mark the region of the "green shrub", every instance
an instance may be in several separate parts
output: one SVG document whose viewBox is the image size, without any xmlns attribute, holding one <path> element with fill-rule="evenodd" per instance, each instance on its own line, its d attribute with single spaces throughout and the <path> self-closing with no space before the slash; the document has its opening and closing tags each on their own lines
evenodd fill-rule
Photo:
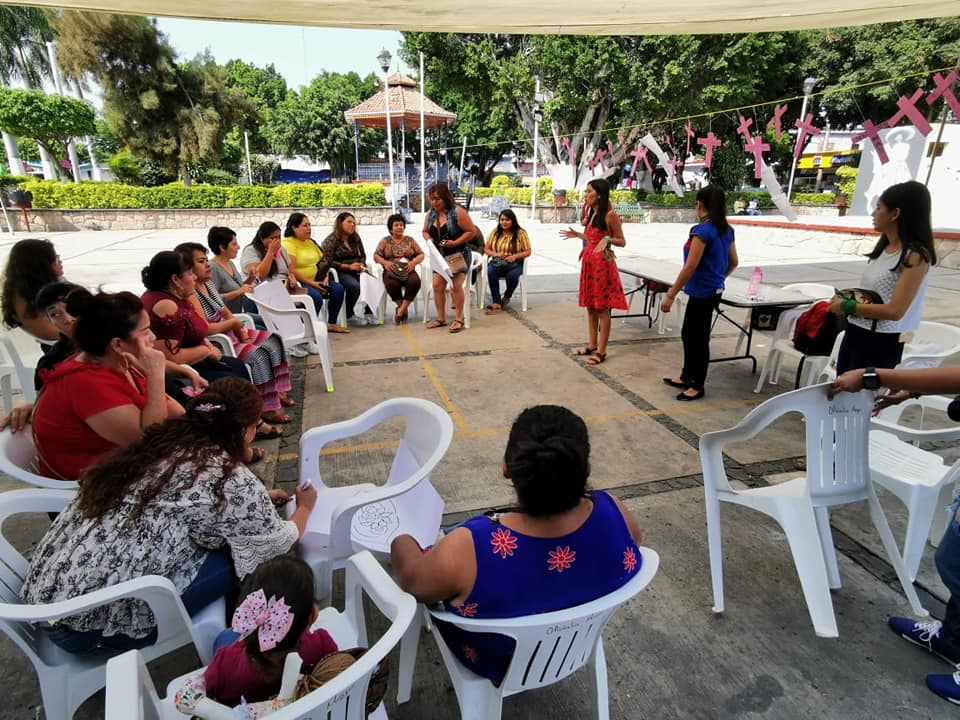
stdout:
<svg viewBox="0 0 960 720">
<path fill-rule="evenodd" d="M 205 170 L 201 174 L 201 182 L 209 185 L 230 186 L 235 185 L 237 181 L 236 176 L 231 173 L 224 170 L 214 168 Z"/>
<path fill-rule="evenodd" d="M 695 193 L 685 192 L 683 197 L 678 197 L 674 192 L 668 192 L 664 193 L 649 193 L 646 197 L 646 202 L 659 207 L 693 207 L 695 203 Z"/>
<path fill-rule="evenodd" d="M 143 185 L 143 174 L 140 162 L 128 151 L 122 150 L 110 157 L 108 163 L 111 171 L 119 182 L 130 185 Z"/>
<path fill-rule="evenodd" d="M 504 175 L 496 175 L 491 182 L 490 189 L 495 190 L 499 190 L 501 191 L 509 186 L 511 181 L 510 176 Z"/>
<path fill-rule="evenodd" d="M 384 188 L 380 183 L 363 183 L 347 185 L 331 184 L 291 184 L 272 187 L 264 186 L 219 185 L 199 184 L 187 187 L 180 183 L 171 183 L 155 187 L 145 187 L 105 182 L 62 183 L 54 181 L 28 180 L 20 185 L 34 193 L 34 207 L 72 209 L 188 208 L 299 207 L 348 207 L 381 206 L 386 204 Z"/>
<path fill-rule="evenodd" d="M 0 173 L 0 187 L 9 187 L 21 185 L 29 180 L 29 177 L 24 176 Z"/>
<path fill-rule="evenodd" d="M 855 189 L 858 173 L 858 168 L 846 166 L 841 166 L 837 171 L 838 180 L 837 184 L 841 194 L 845 195 L 848 199 L 853 197 Z"/>
<path fill-rule="evenodd" d="M 834 206 L 836 196 L 832 193 L 794 193 L 791 199 L 791 203 L 797 205 L 828 206 Z"/>
</svg>

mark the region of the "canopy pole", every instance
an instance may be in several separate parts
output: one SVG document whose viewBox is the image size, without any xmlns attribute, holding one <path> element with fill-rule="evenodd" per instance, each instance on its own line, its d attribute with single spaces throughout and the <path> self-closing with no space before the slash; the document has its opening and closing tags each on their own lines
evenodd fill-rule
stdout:
<svg viewBox="0 0 960 720">
<path fill-rule="evenodd" d="M 394 182 L 393 159 L 392 132 L 390 110 L 389 81 L 389 67 L 385 72 L 385 82 L 384 80 L 387 135 L 389 180 L 392 212 L 396 213 L 396 202 Z"/>
<path fill-rule="evenodd" d="M 420 171 L 420 186 L 421 212 L 426 213 L 426 164 L 425 141 L 425 87 L 424 56 L 423 52 L 419 52 L 420 88 L 420 148 L 421 164 Z"/>
</svg>

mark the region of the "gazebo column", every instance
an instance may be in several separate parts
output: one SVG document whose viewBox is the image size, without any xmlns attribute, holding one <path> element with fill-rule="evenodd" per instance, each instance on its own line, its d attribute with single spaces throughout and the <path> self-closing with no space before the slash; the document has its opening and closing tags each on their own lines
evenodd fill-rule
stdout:
<svg viewBox="0 0 960 720">
<path fill-rule="evenodd" d="M 400 122 L 401 140 L 401 155 L 400 157 L 401 173 L 403 179 L 404 195 L 405 200 L 404 205 L 409 209 L 409 195 L 407 183 L 406 162 L 406 158 L 405 135 L 406 131 L 405 122 L 405 117 L 401 116 Z"/>
<path fill-rule="evenodd" d="M 359 121 L 355 119 L 353 123 L 354 129 L 355 159 L 355 181 L 360 182 L 359 171 Z"/>
</svg>

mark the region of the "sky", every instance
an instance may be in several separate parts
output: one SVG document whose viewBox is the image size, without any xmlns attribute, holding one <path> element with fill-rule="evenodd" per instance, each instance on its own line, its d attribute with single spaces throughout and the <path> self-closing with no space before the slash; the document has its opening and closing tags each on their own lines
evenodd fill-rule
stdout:
<svg viewBox="0 0 960 720">
<path fill-rule="evenodd" d="M 286 80 L 289 87 L 296 89 L 307 84 L 321 71 L 342 72 L 355 71 L 363 77 L 372 72 L 382 75 L 377 57 L 383 47 L 393 55 L 391 71 L 396 71 L 399 62 L 399 47 L 403 39 L 399 32 L 392 31 L 326 28 L 166 18 L 157 18 L 158 27 L 167 37 L 180 59 L 190 59 L 208 48 L 218 65 L 237 58 L 262 68 L 271 63 Z M 401 64 L 401 71 L 409 71 Z"/>
</svg>

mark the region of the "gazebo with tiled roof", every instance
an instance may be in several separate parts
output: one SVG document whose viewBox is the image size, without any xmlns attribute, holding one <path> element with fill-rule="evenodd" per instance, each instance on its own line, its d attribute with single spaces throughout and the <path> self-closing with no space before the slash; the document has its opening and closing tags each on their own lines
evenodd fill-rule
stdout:
<svg viewBox="0 0 960 720">
<path fill-rule="evenodd" d="M 395 73 L 387 79 L 390 103 L 389 110 L 391 127 L 403 129 L 420 127 L 421 99 L 423 107 L 423 127 L 434 128 L 456 121 L 456 114 L 446 110 L 416 90 L 417 82 L 399 73 Z M 382 90 L 344 113 L 347 122 L 355 122 L 364 127 L 386 129 L 386 108 Z"/>
</svg>

